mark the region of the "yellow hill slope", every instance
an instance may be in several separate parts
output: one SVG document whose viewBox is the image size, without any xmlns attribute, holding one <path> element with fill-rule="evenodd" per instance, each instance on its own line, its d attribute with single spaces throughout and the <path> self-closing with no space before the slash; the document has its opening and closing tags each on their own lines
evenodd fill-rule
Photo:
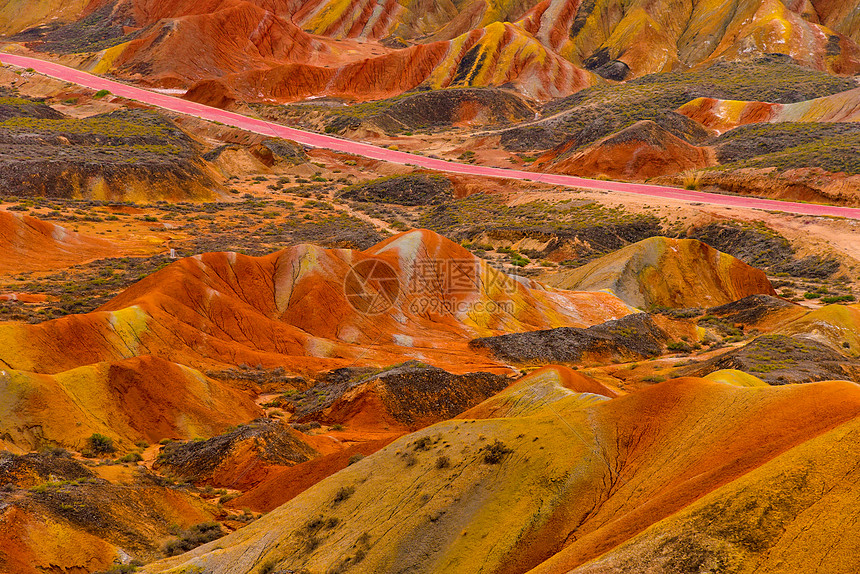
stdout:
<svg viewBox="0 0 860 574">
<path fill-rule="evenodd" d="M 584 3 L 577 0 L 543 0 L 526 14 L 520 22 L 543 43 L 575 63 L 615 79 L 625 79 L 718 60 L 742 59 L 757 54 L 779 53 L 790 56 L 808 66 L 840 73 L 853 73 L 860 64 L 860 50 L 854 41 L 804 16 L 804 2 L 783 3 L 779 0 L 756 0 L 679 2 L 672 0 L 643 1 L 599 0 Z M 849 35 L 856 27 L 843 18 L 838 26 Z"/>
<path fill-rule="evenodd" d="M 141 439 L 153 444 L 164 438 L 190 438 L 214 436 L 230 426 L 250 421 L 260 415 L 260 411 L 247 394 L 204 376 L 198 371 L 149 356 L 144 356 L 111 363 L 97 363 L 51 375 L 0 369 L 0 448 L 28 451 L 59 444 L 79 450 L 86 448 L 86 440 L 94 431 L 109 436 L 122 448 L 128 448 Z"/>
<path fill-rule="evenodd" d="M 860 420 L 855 419 L 778 457 L 740 479 L 705 496 L 683 511 L 656 524 L 626 543 L 588 564 L 568 572 L 577 574 L 624 573 L 636 571 L 641 564 L 648 564 L 648 572 L 674 572 L 694 564 L 695 570 L 740 573 L 857 572 L 860 565 L 855 543 L 860 537 L 860 525 L 852 516 L 860 501 L 860 491 L 857 487 L 860 474 L 856 461 L 860 453 Z M 534 573 L 567 571 L 565 567 L 537 568 Z"/>
<path fill-rule="evenodd" d="M 747 388 L 695 379 L 677 379 L 619 399 L 583 401 L 579 392 L 545 402 L 546 393 L 538 393 L 543 406 L 513 417 L 446 421 L 405 437 L 327 479 L 247 527 L 185 555 L 148 566 L 148 572 L 187 572 L 197 568 L 210 573 L 239 573 L 307 568 L 311 572 L 400 572 L 407 562 L 411 572 L 566 572 L 648 535 L 652 527 L 672 526 L 667 531 L 683 533 L 698 526 L 693 513 L 709 531 L 708 545 L 699 544 L 696 551 L 724 567 L 721 572 L 736 572 L 775 551 L 794 569 L 825 558 L 833 545 L 809 545 L 807 554 L 792 553 L 791 531 L 810 541 L 839 529 L 845 512 L 826 514 L 814 511 L 857 500 L 855 456 L 843 457 L 845 451 L 860 451 L 860 387 L 850 383 L 823 383 L 794 386 Z M 860 558 L 842 542 L 833 561 L 835 572 L 854 572 L 860 565 Z M 839 449 L 829 447 L 839 439 L 846 441 Z M 796 500 L 789 496 L 792 488 L 801 491 Z"/>
<path fill-rule="evenodd" d="M 765 274 L 735 258 L 696 240 L 653 237 L 628 246 L 575 269 L 544 276 L 543 280 L 550 285 L 566 289 L 590 291 L 609 290 L 629 304 L 641 308 L 653 306 L 670 307 L 708 307 L 725 304 L 755 294 L 776 295 Z"/>
<path fill-rule="evenodd" d="M 815 310 L 785 326 L 780 332 L 791 335 L 802 335 L 830 345 L 842 353 L 848 355 L 860 356 L 860 305 L 852 305 L 848 306 L 833 304 Z"/>
<path fill-rule="evenodd" d="M 31 27 L 56 20 L 65 21 L 73 21 L 79 16 L 91 0 L 0 0 L 0 34 L 11 35 Z"/>
</svg>

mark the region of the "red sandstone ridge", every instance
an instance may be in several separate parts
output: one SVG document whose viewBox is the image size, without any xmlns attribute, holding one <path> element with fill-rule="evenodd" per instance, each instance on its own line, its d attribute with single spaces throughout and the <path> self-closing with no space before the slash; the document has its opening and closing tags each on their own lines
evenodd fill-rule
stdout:
<svg viewBox="0 0 860 574">
<path fill-rule="evenodd" d="M 702 125 L 718 132 L 724 132 L 745 125 L 759 123 L 801 122 L 831 123 L 860 122 L 860 89 L 854 89 L 828 96 L 789 104 L 778 104 L 765 102 L 726 100 L 719 100 L 711 98 L 698 98 L 682 106 L 677 111 Z"/>
<path fill-rule="evenodd" d="M 818 11 L 807 3 L 743 0 L 731 11 L 708 2 L 680 7 L 663 0 L 642 7 L 615 0 L 604 1 L 600 8 L 575 0 L 524 0 L 494 5 L 479 1 L 440 5 L 424 1 L 402 3 L 391 0 L 372 2 L 317 0 L 310 2 L 247 0 L 122 0 L 116 3 L 100 0 L 91 3 L 84 16 L 125 31 L 105 53 L 95 47 L 96 69 L 159 87 L 193 88 L 191 97 L 202 102 L 230 104 L 233 100 L 286 102 L 319 95 L 364 100 L 393 96 L 420 85 L 429 87 L 510 85 L 538 101 L 564 96 L 598 83 L 599 77 L 622 80 L 714 62 L 772 53 L 788 55 L 806 66 L 843 75 L 860 71 L 860 46 L 856 45 L 857 27 L 846 10 L 823 3 Z"/>
<path fill-rule="evenodd" d="M 245 2 L 234 2 L 219 6 L 217 10 L 190 14 L 174 13 L 159 25 L 154 25 L 153 18 L 148 13 L 140 16 L 143 25 L 148 27 L 139 37 L 128 44 L 112 64 L 119 70 L 131 73 L 145 65 L 147 72 L 143 80 L 161 86 L 180 85 L 207 77 L 219 77 L 246 70 L 269 68 L 272 62 L 298 62 L 309 63 L 328 52 L 325 43 L 313 39 L 285 17 L 276 15 L 261 7 Z M 168 12 L 162 5 L 160 13 Z"/>
<path fill-rule="evenodd" d="M 514 84 L 526 94 L 539 99 L 563 96 L 594 83 L 596 77 L 547 49 L 517 25 L 487 18 L 480 27 L 463 29 L 457 37 L 395 49 L 366 41 L 377 37 L 404 9 L 392 1 L 377 8 L 351 3 L 343 5 L 250 2 L 227 0 L 204 3 L 172 2 L 152 6 L 142 0 L 128 0 L 113 7 L 109 19 L 135 22 L 139 33 L 127 43 L 117 46 L 99 67 L 155 86 L 192 88 L 187 97 L 199 102 L 228 106 L 235 100 L 256 101 L 264 100 L 291 101 L 321 95 L 364 100 L 394 96 L 422 84 L 435 87 Z M 415 27 L 428 13 L 413 7 L 402 26 Z M 107 3 L 92 4 L 90 13 L 107 10 Z"/>
<path fill-rule="evenodd" d="M 613 178 L 642 180 L 653 177 L 707 167 L 717 164 L 712 150 L 691 144 L 662 128 L 651 120 L 640 122 L 609 136 L 582 150 L 571 152 L 567 151 L 575 142 L 568 142 L 545 154 L 535 164 L 535 168 L 542 171 L 548 167 L 554 172 L 588 177 L 605 176 Z"/>
<path fill-rule="evenodd" d="M 397 436 L 357 443 L 344 450 L 333 453 L 290 467 L 272 467 L 261 482 L 230 503 L 230 507 L 239 508 L 247 507 L 260 512 L 268 512 L 295 497 L 322 480 L 350 465 L 350 459 L 356 460 L 373 453 L 391 443 Z"/>
<path fill-rule="evenodd" d="M 258 68 L 203 80 L 192 87 L 185 97 L 204 103 L 243 99 L 250 101 L 259 100 L 261 94 L 277 101 L 292 101 L 314 96 L 327 96 L 365 100 L 387 98 L 422 85 L 434 88 L 513 85 L 526 95 L 541 100 L 567 95 L 596 83 L 600 79 L 548 50 L 517 26 L 510 23 L 495 23 L 484 28 L 473 30 L 453 40 L 417 45 L 341 65 L 325 66 L 291 62 L 268 68 Z"/>
<path fill-rule="evenodd" d="M 98 258 L 117 254 L 117 248 L 107 241 L 78 234 L 62 227 L 30 216 L 22 216 L 6 211 L 0 211 L 0 274 L 12 274 L 27 271 L 53 270 L 61 266 L 74 265 Z"/>
<path fill-rule="evenodd" d="M 397 235 L 366 251 L 330 250 L 302 244 L 258 259 L 232 253 L 210 253 L 183 259 L 135 284 L 94 313 L 63 318 L 35 325 L 0 325 L 0 359 L 13 369 L 53 373 L 92 363 L 148 354 L 193 367 L 243 363 L 311 372 L 355 364 L 390 365 L 412 358 L 459 373 L 483 370 L 506 372 L 505 367 L 468 349 L 468 341 L 476 337 L 565 326 L 585 327 L 631 313 L 627 304 L 607 293 L 578 293 L 551 289 L 531 280 L 515 278 L 494 269 L 462 247 L 430 231 L 419 230 Z M 391 274 L 374 278 L 376 271 Z"/>
</svg>

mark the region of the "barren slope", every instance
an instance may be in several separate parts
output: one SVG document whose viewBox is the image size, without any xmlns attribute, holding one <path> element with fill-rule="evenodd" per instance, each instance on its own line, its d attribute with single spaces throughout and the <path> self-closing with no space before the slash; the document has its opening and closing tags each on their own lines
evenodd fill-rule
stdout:
<svg viewBox="0 0 860 574">
<path fill-rule="evenodd" d="M 30 216 L 22 216 L 6 211 L 0 211 L 0 274 L 12 274 L 28 271 L 36 271 L 51 270 L 80 263 L 101 257 L 108 257 L 116 254 L 119 249 L 108 241 L 75 233 L 55 224 L 43 221 Z"/>
<path fill-rule="evenodd" d="M 826 512 L 857 499 L 852 458 L 843 455 L 858 448 L 857 417 L 860 412 L 860 391 L 851 383 L 826 383 L 775 388 L 742 387 L 696 379 L 676 379 L 630 396 L 613 399 L 569 391 L 559 381 L 549 400 L 546 390 L 534 397 L 532 406 L 506 418 L 458 420 L 438 424 L 402 439 L 311 488 L 251 526 L 179 558 L 150 565 L 146 571 L 174 571 L 200 566 L 210 572 L 251 572 L 264 567 L 324 569 L 349 567 L 355 572 L 398 572 L 407 558 L 413 571 L 566 572 L 600 557 L 602 566 L 624 571 L 636 560 L 661 560 L 665 571 L 688 559 L 719 566 L 722 572 L 745 572 L 784 565 L 797 571 L 827 555 L 834 572 L 851 572 L 859 563 L 848 542 L 855 527 L 842 522 L 842 512 Z M 760 508 L 768 517 L 765 528 L 749 528 L 750 508 Z M 837 543 L 815 544 L 836 529 L 843 529 Z M 675 552 L 660 559 L 654 549 L 668 545 Z M 841 443 L 838 457 L 825 445 Z"/>
<path fill-rule="evenodd" d="M 642 308 L 655 307 L 694 307 L 722 305 L 755 294 L 776 295 L 764 273 L 697 240 L 654 237 L 628 246 L 576 269 L 545 276 L 546 283 L 565 288 L 594 291 L 608 289 L 631 305 Z"/>
</svg>

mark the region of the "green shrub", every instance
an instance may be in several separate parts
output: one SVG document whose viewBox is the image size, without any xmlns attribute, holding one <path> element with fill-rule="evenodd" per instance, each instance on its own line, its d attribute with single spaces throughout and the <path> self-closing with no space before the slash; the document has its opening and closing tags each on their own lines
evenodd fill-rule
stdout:
<svg viewBox="0 0 860 574">
<path fill-rule="evenodd" d="M 853 302 L 856 300 L 855 296 L 848 294 L 850 295 L 840 295 L 824 297 L 821 298 L 821 301 L 827 304 L 831 304 L 843 302 Z"/>
<path fill-rule="evenodd" d="M 232 494 L 225 494 L 221 496 L 218 500 L 219 505 L 220 504 L 226 504 L 226 503 L 231 501 L 238 497 L 239 495 L 235 493 L 230 493 Z"/>
<path fill-rule="evenodd" d="M 164 550 L 165 555 L 170 556 L 175 556 L 181 554 L 208 542 L 218 539 L 226 534 L 219 523 L 215 522 L 205 522 L 193 526 L 181 533 L 178 539 L 170 541 L 165 545 Z"/>
<path fill-rule="evenodd" d="M 142 563 L 136 560 L 126 564 L 117 564 L 112 566 L 107 570 L 94 573 L 95 574 L 130 574 L 138 571 L 142 565 Z"/>
<path fill-rule="evenodd" d="M 668 343 L 667 348 L 668 350 L 678 352 L 689 352 L 692 350 L 691 346 L 687 343 L 683 341 L 676 342 Z"/>
<path fill-rule="evenodd" d="M 116 448 L 113 443 L 113 439 L 107 436 L 97 433 L 93 433 L 89 439 L 88 438 L 89 450 L 90 450 L 97 455 L 105 455 L 114 452 Z"/>
<path fill-rule="evenodd" d="M 484 448 L 484 462 L 488 464 L 499 464 L 505 456 L 514 450 L 507 448 L 500 440 L 495 439 L 493 443 L 485 447 Z"/>
<path fill-rule="evenodd" d="M 423 437 L 415 441 L 414 446 L 414 451 L 419 451 L 428 450 L 432 442 L 429 437 Z"/>
<path fill-rule="evenodd" d="M 94 94 L 93 98 L 98 99 L 99 99 L 103 98 L 111 93 L 108 89 L 103 89 L 98 91 Z"/>
<path fill-rule="evenodd" d="M 116 460 L 121 463 L 132 463 L 137 462 L 143 460 L 143 458 L 141 454 L 137 452 L 131 452 L 120 458 Z"/>
<path fill-rule="evenodd" d="M 337 492 L 333 501 L 336 504 L 343 502 L 350 498 L 354 494 L 355 490 L 355 486 L 346 486 L 340 488 Z"/>
</svg>

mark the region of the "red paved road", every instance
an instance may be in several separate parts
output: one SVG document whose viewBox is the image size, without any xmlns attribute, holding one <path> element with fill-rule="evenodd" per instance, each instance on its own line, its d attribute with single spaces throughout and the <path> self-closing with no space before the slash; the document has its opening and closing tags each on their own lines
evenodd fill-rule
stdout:
<svg viewBox="0 0 860 574">
<path fill-rule="evenodd" d="M 395 163 L 414 165 L 429 169 L 455 173 L 526 180 L 565 186 L 636 194 L 654 197 L 737 207 L 764 209 L 803 215 L 824 215 L 860 219 L 860 208 L 854 208 L 800 203 L 708 193 L 661 186 L 596 180 L 560 175 L 463 164 L 425 157 L 334 137 L 291 128 L 117 82 L 54 63 L 18 55 L 0 54 L 0 62 L 33 69 L 42 74 L 97 90 L 106 89 L 116 95 L 140 101 L 157 107 L 222 123 L 257 133 L 289 139 L 308 146 L 325 148 Z"/>
</svg>

